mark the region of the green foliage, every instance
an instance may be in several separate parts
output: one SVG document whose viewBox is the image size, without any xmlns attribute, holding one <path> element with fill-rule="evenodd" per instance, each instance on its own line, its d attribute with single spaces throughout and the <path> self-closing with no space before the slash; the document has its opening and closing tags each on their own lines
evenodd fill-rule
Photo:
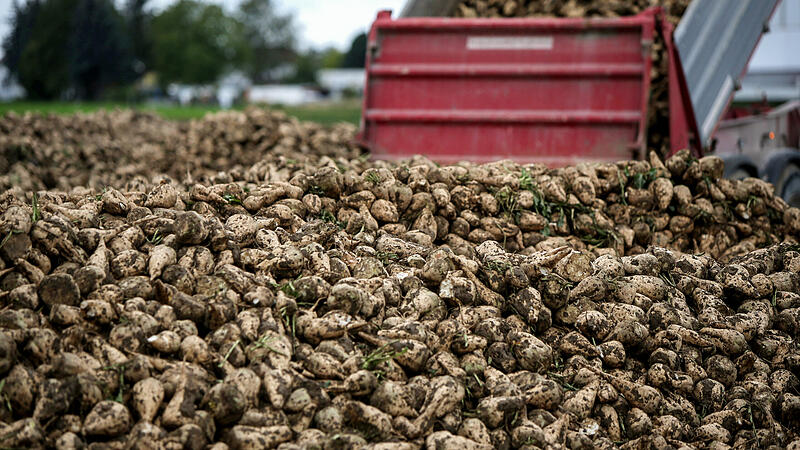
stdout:
<svg viewBox="0 0 800 450">
<path fill-rule="evenodd" d="M 125 31 L 124 23 L 111 0 L 44 0 L 27 2 L 21 6 L 16 4 L 12 21 L 12 30 L 3 43 L 8 69 L 26 90 L 29 98 L 50 99 L 62 97 L 96 99 L 107 86 L 132 81 L 132 54 L 129 47 L 129 37 Z"/>
<path fill-rule="evenodd" d="M 620 241 L 620 237 L 612 230 L 608 230 L 601 228 L 593 221 L 592 227 L 594 234 L 592 235 L 579 236 L 581 240 L 587 244 L 596 246 L 597 247 L 608 247 L 613 245 L 613 243 Z"/>
<path fill-rule="evenodd" d="M 14 230 L 9 230 L 8 232 L 2 240 L 1 242 L 0 240 L 0 248 L 4 247 L 4 246 L 14 233 Z"/>
<path fill-rule="evenodd" d="M 117 393 L 114 397 L 109 399 L 114 401 L 118 403 L 124 403 L 124 396 L 125 380 L 124 376 L 125 366 L 126 363 L 119 364 L 115 364 L 102 368 L 105 370 L 111 370 L 117 373 L 117 375 L 119 378 L 119 389 Z"/>
<path fill-rule="evenodd" d="M 367 39 L 366 33 L 362 33 L 354 38 L 348 51 L 344 56 L 342 67 L 347 68 L 361 68 L 365 67 Z"/>
<path fill-rule="evenodd" d="M 263 348 L 268 350 L 272 352 L 284 356 L 289 357 L 291 356 L 284 353 L 280 351 L 268 344 L 274 339 L 274 334 L 272 337 L 266 334 L 252 344 L 256 348 Z"/>
<path fill-rule="evenodd" d="M 71 23 L 72 31 L 69 37 L 67 55 L 70 80 L 78 98 L 97 99 L 106 87 L 114 84 L 130 82 L 134 77 L 132 62 L 133 57 L 128 38 L 124 31 L 124 21 L 110 0 L 78 0 L 78 6 Z"/>
<path fill-rule="evenodd" d="M 18 102 L 0 103 L 0 114 L 11 112 L 22 113 L 26 112 L 49 113 L 63 115 L 126 108 L 155 113 L 166 119 L 177 120 L 199 119 L 211 112 L 219 111 L 220 107 L 199 105 L 185 106 L 153 105 L 143 105 L 132 103 L 100 102 L 60 102 L 16 101 Z M 306 105 L 294 107 L 280 107 L 274 106 L 270 108 L 283 111 L 288 115 L 303 121 L 311 121 L 324 124 L 330 124 L 344 122 L 358 124 L 361 112 L 361 105 L 355 102 L 338 103 L 321 105 Z"/>
<path fill-rule="evenodd" d="M 152 39 L 150 27 L 152 22 L 152 14 L 145 10 L 145 5 L 150 0 L 127 0 L 122 12 L 126 23 L 127 31 L 131 38 L 130 43 L 132 53 L 135 59 L 133 68 L 138 75 L 142 73 L 152 65 Z"/>
<path fill-rule="evenodd" d="M 382 180 L 380 176 L 377 172 L 377 171 L 372 170 L 374 171 L 369 171 L 364 177 L 365 180 L 373 185 L 376 185 L 382 182 Z"/>
<path fill-rule="evenodd" d="M 225 364 L 233 351 L 241 342 L 241 339 L 237 339 L 231 346 L 226 353 L 223 358 L 218 364 L 218 367 L 222 368 Z"/>
<path fill-rule="evenodd" d="M 8 396 L 4 391 L 3 393 L 4 386 L 5 388 L 6 379 L 2 379 L 4 380 L 0 380 L 0 404 L 4 405 L 10 413 L 13 413 L 13 409 L 11 405 L 10 400 Z"/>
<path fill-rule="evenodd" d="M 294 63 L 295 69 L 294 75 L 288 79 L 289 82 L 315 84 L 317 83 L 317 72 L 321 66 L 319 54 L 312 50 L 310 50 L 297 56 Z"/>
<path fill-rule="evenodd" d="M 22 3 L 14 2 L 10 23 L 11 29 L 2 44 L 3 54 L 3 62 L 11 74 L 18 74 L 22 53 L 30 40 L 41 6 L 41 2 L 24 2 Z"/>
<path fill-rule="evenodd" d="M 41 213 L 38 202 L 38 194 L 34 192 L 32 195 L 32 216 L 31 218 L 33 223 L 36 223 L 41 217 Z"/>
<path fill-rule="evenodd" d="M 609 246 L 620 240 L 616 232 L 602 228 L 597 223 L 594 211 L 586 205 L 555 202 L 548 201 L 535 182 L 529 171 L 523 168 L 519 178 L 521 189 L 530 191 L 533 195 L 533 203 L 531 210 L 547 219 L 548 223 L 542 231 L 543 235 L 550 236 L 552 232 L 549 223 L 555 220 L 559 227 L 567 223 L 573 229 L 576 213 L 588 214 L 592 217 L 591 234 L 578 237 L 587 244 L 602 247 Z M 656 178 L 656 171 L 650 171 L 633 177 L 633 182 L 641 188 L 645 187 Z M 498 197 L 499 190 L 495 195 L 504 212 L 517 210 L 515 218 L 519 213 L 516 204 L 511 201 L 508 195 L 503 198 Z M 624 184 L 620 176 L 620 189 L 624 194 Z"/>
<path fill-rule="evenodd" d="M 232 194 L 223 194 L 222 197 L 228 204 L 242 204 L 242 201 L 236 195 Z"/>
<path fill-rule="evenodd" d="M 393 359 L 407 352 L 409 348 L 405 347 L 397 352 L 390 347 L 395 342 L 390 342 L 379 347 L 364 358 L 364 362 L 362 364 L 362 369 L 367 370 L 374 370 L 382 363 Z"/>
<path fill-rule="evenodd" d="M 344 58 L 344 54 L 335 48 L 327 48 L 322 54 L 320 60 L 320 64 L 322 68 L 328 69 L 339 68 L 343 64 Z"/>
<path fill-rule="evenodd" d="M 244 35 L 243 24 L 225 14 L 220 6 L 202 3 L 194 0 L 179 0 L 153 19 L 152 27 L 153 39 L 153 67 L 159 74 L 159 81 L 164 85 L 174 82 L 193 84 L 204 84 L 213 83 L 227 70 L 243 63 L 249 56 Z"/>
<path fill-rule="evenodd" d="M 58 98 L 70 85 L 66 39 L 71 33 L 70 19 L 73 11 L 77 5 L 77 0 L 49 0 L 41 3 L 34 19 L 26 41 L 20 42 L 19 59 L 16 71 L 12 71 L 26 91 L 27 95 L 32 98 L 49 99 Z"/>
<path fill-rule="evenodd" d="M 284 292 L 287 295 L 294 298 L 297 297 L 298 293 L 297 289 L 294 285 L 294 280 L 289 280 L 289 281 L 280 286 L 280 290 Z"/>
<path fill-rule="evenodd" d="M 532 210 L 537 213 L 548 219 L 552 218 L 553 210 L 553 204 L 546 201 L 543 194 L 536 183 L 534 181 L 532 176 L 528 170 L 523 168 L 519 179 L 520 183 L 520 189 L 529 191 L 533 194 L 534 200 Z"/>
<path fill-rule="evenodd" d="M 157 229 L 153 234 L 151 238 L 146 238 L 147 242 L 148 242 L 154 245 L 159 245 L 163 239 L 163 237 Z"/>
<path fill-rule="evenodd" d="M 326 124 L 330 124 L 342 122 L 348 122 L 358 125 L 361 115 L 361 105 L 359 101 L 320 105 L 313 105 L 293 107 L 278 107 L 289 115 L 296 117 L 301 120 L 311 121 Z"/>
<path fill-rule="evenodd" d="M 489 261 L 486 265 L 487 269 L 498 273 L 503 274 L 512 267 L 510 263 L 505 261 Z"/>
<path fill-rule="evenodd" d="M 147 8 L 148 0 L 21 0 L 13 5 L 10 32 L 3 41 L 4 64 L 25 89 L 30 99 L 107 99 L 109 92 L 117 93 L 116 98 L 127 100 L 135 97 L 136 92 L 130 89 L 134 80 L 148 72 L 155 72 L 162 86 L 175 82 L 190 84 L 211 84 L 231 69 L 242 69 L 257 83 L 272 81 L 274 69 L 286 64 L 296 64 L 298 78 L 305 82 L 312 82 L 319 67 L 338 67 L 344 59 L 342 54 L 333 48 L 321 53 L 309 52 L 298 59 L 295 48 L 296 28 L 291 14 L 277 13 L 274 0 L 244 0 L 235 15 L 228 14 L 218 5 L 201 0 L 179 0 L 157 14 Z"/>
<path fill-rule="evenodd" d="M 627 206 L 626 196 L 625 191 L 625 181 L 622 176 L 622 174 L 618 174 L 618 179 L 620 191 L 620 198 L 623 205 Z"/>
<path fill-rule="evenodd" d="M 577 391 L 578 389 L 574 386 L 566 381 L 564 376 L 556 372 L 548 371 L 547 374 L 550 377 L 554 378 L 556 382 L 560 384 L 565 390 L 572 391 Z"/>
<path fill-rule="evenodd" d="M 520 177 L 520 189 L 533 191 L 536 187 L 533 180 L 531 173 L 526 169 L 522 167 Z"/>
<path fill-rule="evenodd" d="M 398 254 L 394 252 L 390 252 L 378 251 L 375 256 L 380 260 L 383 265 L 387 265 L 400 259 Z"/>
<path fill-rule="evenodd" d="M 324 209 L 320 212 L 319 217 L 320 219 L 326 222 L 328 222 L 338 226 L 340 228 L 344 228 L 345 224 L 337 219 L 335 215 L 328 210 Z"/>
<path fill-rule="evenodd" d="M 296 342 L 296 313 L 289 314 L 286 306 L 282 306 L 279 311 L 284 323 L 287 330 L 291 332 L 292 342 L 293 347 Z"/>
<path fill-rule="evenodd" d="M 658 173 L 657 169 L 653 168 L 643 173 L 638 173 L 634 174 L 631 178 L 633 187 L 637 189 L 642 189 L 648 187 L 650 183 L 656 179 Z"/>
<path fill-rule="evenodd" d="M 257 83 L 271 81 L 270 71 L 283 64 L 291 62 L 295 54 L 295 39 L 296 29 L 292 16 L 288 14 L 284 15 L 277 13 L 273 0 L 246 0 L 241 4 L 239 13 L 237 18 L 242 25 L 243 36 L 251 56 L 244 62 L 244 67 L 249 76 Z"/>
<path fill-rule="evenodd" d="M 504 187 L 496 191 L 494 195 L 503 214 L 515 222 L 518 222 L 519 216 L 521 210 L 518 204 L 518 197 L 516 192 L 507 186 Z"/>
</svg>

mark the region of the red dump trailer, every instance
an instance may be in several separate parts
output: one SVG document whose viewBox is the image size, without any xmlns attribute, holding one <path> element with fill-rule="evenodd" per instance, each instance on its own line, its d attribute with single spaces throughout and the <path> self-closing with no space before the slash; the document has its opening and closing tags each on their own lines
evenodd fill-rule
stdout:
<svg viewBox="0 0 800 450">
<path fill-rule="evenodd" d="M 613 161 L 645 157 L 652 46 L 656 32 L 663 36 L 669 59 L 669 93 L 671 153 L 686 147 L 700 155 L 734 90 L 730 80 L 741 75 L 777 0 L 759 0 L 736 2 L 754 10 L 719 7 L 722 2 L 695 0 L 686 13 L 694 9 L 694 27 L 683 31 L 688 43 L 682 47 L 673 41 L 673 29 L 656 6 L 635 16 L 609 19 L 554 18 L 472 19 L 433 17 L 392 18 L 390 10 L 380 12 L 369 33 L 360 142 L 382 159 L 399 159 L 422 153 L 439 162 L 473 161 L 478 162 L 508 158 L 521 162 L 536 162 L 556 166 L 587 161 Z M 715 27 L 736 27 L 736 38 L 722 43 L 698 32 Z M 694 63 L 703 58 L 710 64 L 720 58 L 719 70 L 696 64 L 692 72 L 684 71 L 679 53 Z"/>
</svg>

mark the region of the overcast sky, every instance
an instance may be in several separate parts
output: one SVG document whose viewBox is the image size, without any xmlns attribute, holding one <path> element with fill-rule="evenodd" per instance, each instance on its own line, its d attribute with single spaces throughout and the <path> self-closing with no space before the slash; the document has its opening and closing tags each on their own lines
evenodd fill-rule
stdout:
<svg viewBox="0 0 800 450">
<path fill-rule="evenodd" d="M 378 10 L 391 9 L 398 14 L 406 0 L 275 0 L 280 11 L 293 11 L 299 30 L 301 45 L 305 48 L 311 47 L 320 48 L 332 45 L 342 50 L 346 50 L 355 35 L 368 29 Z M 0 38 L 4 38 L 9 31 L 9 21 L 13 6 L 13 0 L 0 0 Z M 241 0 L 205 0 L 225 6 L 227 10 L 235 10 Z M 175 0 L 150 0 L 149 4 L 152 8 L 161 9 L 171 4 Z"/>
</svg>

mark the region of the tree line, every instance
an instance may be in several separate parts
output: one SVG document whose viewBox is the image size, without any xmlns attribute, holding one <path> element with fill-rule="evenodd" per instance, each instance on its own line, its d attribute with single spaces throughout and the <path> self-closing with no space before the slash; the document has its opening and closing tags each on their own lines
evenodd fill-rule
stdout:
<svg viewBox="0 0 800 450">
<path fill-rule="evenodd" d="M 272 0 L 244 0 L 234 12 L 227 12 L 219 6 L 195 0 L 178 0 L 165 9 L 155 13 L 147 4 L 148 0 L 127 0 L 119 6 L 112 0 L 21 0 L 14 3 L 10 32 L 2 42 L 3 62 L 10 74 L 24 87 L 30 99 L 75 99 L 94 100 L 107 97 L 114 92 L 122 92 L 146 73 L 154 73 L 161 87 L 171 83 L 210 84 L 232 70 L 242 70 L 255 84 L 278 81 L 314 83 L 317 69 L 324 67 L 364 67 L 366 35 L 358 36 L 344 55 L 336 49 L 298 51 L 296 38 L 297 30 L 293 16 L 277 12 Z"/>
</svg>

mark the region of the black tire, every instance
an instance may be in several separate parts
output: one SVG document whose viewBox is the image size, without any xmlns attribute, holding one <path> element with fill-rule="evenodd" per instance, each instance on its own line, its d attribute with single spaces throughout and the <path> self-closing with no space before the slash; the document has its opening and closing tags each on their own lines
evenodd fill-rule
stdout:
<svg viewBox="0 0 800 450">
<path fill-rule="evenodd" d="M 757 167 L 753 161 L 749 157 L 742 155 L 726 155 L 723 159 L 725 165 L 723 176 L 728 179 L 742 180 L 749 177 L 759 177 L 759 172 Z"/>
<path fill-rule="evenodd" d="M 796 207 L 800 207 L 800 169 L 797 165 L 791 164 L 784 169 L 776 185 L 776 192 L 791 206 Z"/>
<path fill-rule="evenodd" d="M 736 168 L 736 169 L 726 176 L 726 178 L 734 180 L 743 180 L 746 178 L 754 176 L 749 172 L 743 168 Z"/>
</svg>

